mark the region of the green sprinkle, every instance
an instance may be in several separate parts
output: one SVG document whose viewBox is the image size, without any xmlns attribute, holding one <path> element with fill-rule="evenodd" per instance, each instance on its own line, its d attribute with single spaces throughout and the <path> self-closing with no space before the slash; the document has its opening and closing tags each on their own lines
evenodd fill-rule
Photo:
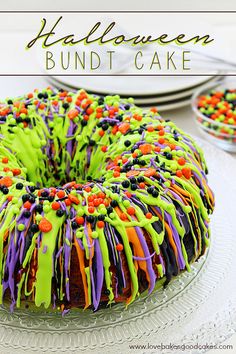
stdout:
<svg viewBox="0 0 236 354">
<path fill-rule="evenodd" d="M 97 237 L 98 239 L 99 234 L 98 236 L 98 232 L 94 231 L 92 233 L 92 238 L 96 239 Z"/>
<path fill-rule="evenodd" d="M 18 224 L 17 228 L 19 231 L 23 231 L 25 229 L 25 225 L 23 224 Z"/>
<path fill-rule="evenodd" d="M 123 204 L 126 208 L 130 206 L 130 201 L 129 200 L 125 200 L 124 199 Z"/>
</svg>

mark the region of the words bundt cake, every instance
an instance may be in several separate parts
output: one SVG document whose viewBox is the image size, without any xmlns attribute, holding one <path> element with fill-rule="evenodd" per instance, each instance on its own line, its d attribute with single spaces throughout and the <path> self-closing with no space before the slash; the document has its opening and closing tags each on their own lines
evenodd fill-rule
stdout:
<svg viewBox="0 0 236 354">
<path fill-rule="evenodd" d="M 206 179 L 207 168 L 201 151 L 190 136 L 184 133 L 172 122 L 161 118 L 155 109 L 145 112 L 134 105 L 132 99 L 122 99 L 118 96 L 99 97 L 91 95 L 82 90 L 75 93 L 49 88 L 14 99 L 8 99 L 0 103 L 0 303 L 10 305 L 11 311 L 16 307 L 44 307 L 65 312 L 72 308 L 89 308 L 96 310 L 103 306 L 119 302 L 131 303 L 144 291 L 152 292 L 158 284 L 166 284 L 183 270 L 190 270 L 190 264 L 203 254 L 209 242 L 209 218 L 214 206 L 214 198 Z"/>
</svg>

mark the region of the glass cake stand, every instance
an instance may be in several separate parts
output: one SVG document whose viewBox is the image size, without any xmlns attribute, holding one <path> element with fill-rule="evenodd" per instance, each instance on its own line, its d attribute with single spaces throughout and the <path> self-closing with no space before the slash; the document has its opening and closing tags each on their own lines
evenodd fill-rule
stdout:
<svg viewBox="0 0 236 354">
<path fill-rule="evenodd" d="M 236 187 L 233 182 L 236 175 L 236 162 L 231 156 L 196 138 L 204 150 L 210 172 L 209 179 L 210 184 L 216 195 L 216 208 L 211 221 L 212 237 L 211 246 L 208 253 L 193 265 L 190 273 L 185 272 L 171 282 L 165 290 L 158 290 L 149 296 L 141 297 L 126 309 L 122 304 L 94 313 L 90 312 L 70 313 L 62 318 L 60 314 L 51 314 L 39 312 L 16 311 L 12 313 L 5 309 L 0 309 L 0 353 L 6 354 L 37 353 L 102 353 L 106 354 L 144 352 L 130 347 L 132 345 L 149 345 L 148 353 L 177 353 L 181 351 L 166 349 L 151 349 L 156 345 L 161 344 L 189 345 L 188 353 L 200 353 L 206 350 L 193 348 L 191 346 L 220 343 L 236 331 L 236 286 L 235 281 L 236 259 L 236 244 L 235 240 L 236 218 L 233 217 L 236 197 Z"/>
</svg>

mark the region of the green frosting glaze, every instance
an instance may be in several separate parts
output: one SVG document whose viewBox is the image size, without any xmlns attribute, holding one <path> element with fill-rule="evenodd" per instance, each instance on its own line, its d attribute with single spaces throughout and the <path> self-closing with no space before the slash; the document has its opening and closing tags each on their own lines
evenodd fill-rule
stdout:
<svg viewBox="0 0 236 354">
<path fill-rule="evenodd" d="M 38 252 L 38 269 L 36 274 L 35 291 L 35 303 L 37 307 L 43 304 L 47 309 L 51 302 L 51 288 L 52 284 L 53 264 L 53 255 L 55 248 L 57 237 L 58 232 L 60 228 L 63 223 L 63 218 L 57 219 L 53 211 L 50 211 L 47 215 L 47 217 L 50 221 L 54 227 L 48 232 L 43 234 L 41 245 Z"/>
</svg>

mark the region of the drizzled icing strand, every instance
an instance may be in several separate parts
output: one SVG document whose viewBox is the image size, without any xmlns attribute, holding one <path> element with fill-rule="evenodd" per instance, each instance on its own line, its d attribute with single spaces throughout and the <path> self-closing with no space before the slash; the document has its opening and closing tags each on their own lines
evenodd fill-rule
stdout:
<svg viewBox="0 0 236 354">
<path fill-rule="evenodd" d="M 201 256 L 209 242 L 209 218 L 214 206 L 214 197 L 207 183 L 205 161 L 201 151 L 192 138 L 177 128 L 173 122 L 163 120 L 154 108 L 146 113 L 134 105 L 132 99 L 122 100 L 117 96 L 96 97 L 81 90 L 75 93 L 47 88 L 41 92 L 37 90 L 25 96 L 6 100 L 0 104 L 0 132 L 1 136 L 0 157 L 0 301 L 6 303 L 10 301 L 12 307 L 42 305 L 46 308 L 59 309 L 64 313 L 71 308 L 79 307 L 97 309 L 104 305 L 120 302 L 131 303 L 144 290 L 152 291 L 160 284 L 166 284 L 183 270 L 190 270 L 190 264 Z"/>
</svg>

